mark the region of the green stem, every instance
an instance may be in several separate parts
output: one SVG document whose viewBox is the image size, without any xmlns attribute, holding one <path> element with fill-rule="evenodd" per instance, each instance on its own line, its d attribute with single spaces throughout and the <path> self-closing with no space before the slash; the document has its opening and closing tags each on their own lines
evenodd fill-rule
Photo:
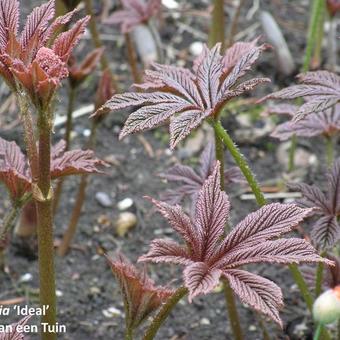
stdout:
<svg viewBox="0 0 340 340">
<path fill-rule="evenodd" d="M 143 340 L 150 340 L 154 339 L 159 329 L 169 315 L 170 313 L 176 305 L 188 292 L 187 288 L 183 287 L 179 287 L 174 293 L 166 302 L 161 308 L 147 329 L 143 337 Z"/>
<path fill-rule="evenodd" d="M 296 283 L 308 308 L 310 312 L 312 312 L 313 302 L 313 298 L 309 291 L 309 289 L 303 277 L 296 264 L 291 264 L 290 263 L 289 268 Z"/>
<path fill-rule="evenodd" d="M 326 9 L 323 3 L 321 10 L 320 16 L 318 22 L 315 45 L 313 55 L 311 62 L 312 69 L 318 69 L 320 66 L 321 62 L 321 58 L 322 46 L 324 34 L 324 23 L 326 15 Z"/>
<path fill-rule="evenodd" d="M 333 163 L 334 159 L 334 148 L 333 141 L 332 137 L 328 136 L 330 137 L 326 137 L 325 141 L 326 143 L 326 151 L 327 163 L 328 167 L 331 167 Z"/>
<path fill-rule="evenodd" d="M 224 5 L 224 0 L 214 0 L 213 5 L 212 18 L 210 30 L 209 35 L 209 46 L 212 47 L 218 42 L 222 42 L 222 50 L 224 49 L 225 37 L 225 26 Z"/>
<path fill-rule="evenodd" d="M 324 265 L 321 261 L 320 263 L 318 263 L 316 275 L 315 292 L 315 298 L 316 298 L 320 295 L 322 288 L 323 275 Z"/>
<path fill-rule="evenodd" d="M 39 126 L 39 176 L 37 185 L 33 189 L 33 198 L 35 202 L 37 211 L 38 231 L 38 250 L 39 270 L 40 292 L 40 303 L 41 307 L 48 306 L 46 314 L 41 317 L 41 322 L 53 326 L 56 324 L 56 294 L 55 279 L 54 256 L 53 223 L 52 205 L 53 193 L 51 183 L 50 167 L 51 149 L 51 125 L 49 113 L 41 112 L 39 115 L 38 128 Z M 57 338 L 56 333 L 50 332 L 42 332 L 42 340 L 54 340 Z"/>
<path fill-rule="evenodd" d="M 322 329 L 322 325 L 323 324 L 319 323 L 316 330 L 314 335 L 313 340 L 319 340 L 320 338 L 321 333 Z"/>
<path fill-rule="evenodd" d="M 302 72 L 306 72 L 309 69 L 313 51 L 315 45 L 316 39 L 318 33 L 319 21 L 321 19 L 324 5 L 324 0 L 313 0 L 312 11 L 309 26 L 306 46 L 304 59 L 303 63 Z"/>
<path fill-rule="evenodd" d="M 245 177 L 255 196 L 257 203 L 261 206 L 267 203 L 266 202 L 265 198 L 246 160 L 237 147 L 229 135 L 223 127 L 220 121 L 213 121 L 213 125 L 215 132 L 218 136 L 223 142 L 226 146 L 234 159 L 236 163 Z"/>
<path fill-rule="evenodd" d="M 229 284 L 227 280 L 223 280 L 224 293 L 229 317 L 233 335 L 233 339 L 238 340 L 242 340 L 243 336 L 239 318 L 237 308 L 233 291 Z"/>
<path fill-rule="evenodd" d="M 125 335 L 125 340 L 133 340 L 133 330 L 131 329 L 127 329 Z"/>
<path fill-rule="evenodd" d="M 290 172 L 294 170 L 295 166 L 295 155 L 297 144 L 297 136 L 295 135 L 294 134 L 291 138 L 291 143 L 289 149 L 288 169 L 288 172 Z"/>
</svg>

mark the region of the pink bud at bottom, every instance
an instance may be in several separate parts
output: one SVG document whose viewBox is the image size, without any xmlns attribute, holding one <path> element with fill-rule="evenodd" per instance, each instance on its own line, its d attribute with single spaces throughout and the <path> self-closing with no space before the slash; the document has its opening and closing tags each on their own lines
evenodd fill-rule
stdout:
<svg viewBox="0 0 340 340">
<path fill-rule="evenodd" d="M 340 316 L 340 286 L 336 286 L 335 288 L 327 290 L 316 299 L 313 306 L 313 314 L 314 320 L 322 324 L 328 324 L 333 322 L 337 320 Z"/>
</svg>

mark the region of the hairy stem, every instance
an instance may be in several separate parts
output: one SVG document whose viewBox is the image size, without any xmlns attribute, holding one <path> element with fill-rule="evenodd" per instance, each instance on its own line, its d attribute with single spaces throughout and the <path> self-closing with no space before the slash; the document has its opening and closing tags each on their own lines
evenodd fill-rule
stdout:
<svg viewBox="0 0 340 340">
<path fill-rule="evenodd" d="M 56 295 L 55 280 L 54 257 L 53 226 L 52 204 L 53 194 L 51 183 L 50 168 L 51 146 L 51 130 L 50 117 L 49 113 L 41 112 L 39 115 L 39 120 L 38 124 L 39 130 L 39 176 L 37 186 L 33 188 L 33 198 L 35 202 L 37 211 L 38 231 L 38 248 L 39 270 L 40 292 L 40 306 L 48 306 L 47 313 L 40 318 L 42 322 L 52 326 L 56 324 Z M 41 335 L 43 340 L 56 340 L 56 333 L 45 332 Z"/>
<path fill-rule="evenodd" d="M 170 313 L 176 305 L 188 292 L 187 288 L 183 287 L 179 287 L 173 294 L 166 302 L 161 308 L 147 329 L 143 337 L 143 340 L 153 340 L 156 335 L 159 329 L 169 315 Z"/>
<path fill-rule="evenodd" d="M 135 48 L 130 35 L 129 33 L 125 33 L 125 40 L 127 48 L 127 54 L 130 67 L 133 78 L 134 83 L 140 83 L 141 79 L 139 71 L 137 62 L 137 58 Z"/>
<path fill-rule="evenodd" d="M 95 15 L 93 11 L 93 4 L 92 0 L 84 0 L 85 8 L 87 15 L 90 15 L 90 19 L 89 24 L 88 26 L 92 37 L 93 43 L 97 49 L 98 48 L 103 47 L 102 41 L 101 41 L 98 30 Z M 102 70 L 110 69 L 109 66 L 109 62 L 105 54 L 106 53 L 103 53 L 100 60 Z M 115 92 L 119 92 L 118 86 L 114 76 L 111 72 L 112 80 L 112 84 L 115 91 Z"/>
<path fill-rule="evenodd" d="M 222 126 L 220 121 L 213 121 L 213 125 L 215 132 L 221 140 L 226 146 L 246 179 L 255 196 L 257 203 L 261 206 L 267 203 L 256 180 L 246 160 L 237 147 L 227 132 Z"/>
<path fill-rule="evenodd" d="M 210 47 L 214 46 L 217 42 L 221 42 L 222 44 L 222 51 L 224 47 L 225 37 L 225 26 L 224 5 L 224 0 L 214 0 L 213 3 L 213 7 L 211 25 L 209 35 L 209 45 Z"/>
</svg>

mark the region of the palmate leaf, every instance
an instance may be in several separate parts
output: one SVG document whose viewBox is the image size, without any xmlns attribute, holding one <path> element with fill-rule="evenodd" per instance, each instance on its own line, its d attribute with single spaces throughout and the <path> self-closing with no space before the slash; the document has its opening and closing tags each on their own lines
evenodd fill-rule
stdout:
<svg viewBox="0 0 340 340">
<path fill-rule="evenodd" d="M 316 220 L 313 225 L 311 233 L 312 238 L 317 247 L 323 250 L 326 250 L 334 246 L 340 236 L 340 226 L 337 218 L 340 216 L 340 158 L 335 160 L 332 167 L 327 175 L 328 182 L 326 194 L 323 193 L 320 188 L 315 185 L 309 185 L 305 183 L 291 183 L 287 186 L 293 190 L 302 192 L 302 199 L 297 201 L 299 205 L 305 207 L 315 207 L 313 215 L 315 216 Z"/>
<path fill-rule="evenodd" d="M 160 307 L 163 302 L 173 294 L 173 290 L 159 286 L 155 286 L 154 282 L 147 276 L 146 272 L 140 272 L 121 254 L 119 254 L 116 259 L 114 259 L 107 257 L 109 264 L 119 283 L 123 295 L 126 314 L 126 324 L 129 329 L 135 329 L 148 318 L 148 316 Z"/>
<path fill-rule="evenodd" d="M 279 310 L 282 306 L 282 294 L 280 288 L 272 282 L 249 272 L 238 268 L 250 263 L 270 263 L 287 264 L 307 262 L 323 262 L 327 264 L 332 264 L 332 262 L 319 256 L 314 248 L 304 240 L 295 238 L 283 239 L 277 239 L 292 230 L 307 216 L 311 213 L 312 209 L 304 209 L 292 204 L 270 204 L 249 215 L 242 221 L 222 240 L 224 229 L 229 213 L 229 203 L 227 195 L 220 190 L 219 164 L 218 162 L 198 194 L 195 213 L 192 219 L 185 215 L 178 206 L 172 208 L 166 204 L 154 201 L 157 209 L 165 216 L 172 227 L 186 242 L 186 247 L 170 240 L 157 239 L 152 242 L 148 253 L 139 258 L 139 261 L 161 262 L 179 264 L 185 267 L 183 274 L 184 283 L 189 291 L 189 302 L 197 295 L 209 293 L 218 283 L 221 276 L 228 280 L 231 287 L 243 302 L 266 315 L 276 322 L 282 325 L 279 315 Z"/>
<path fill-rule="evenodd" d="M 248 72 L 266 46 L 257 46 L 250 42 L 246 49 L 239 49 L 238 60 L 235 65 L 226 67 L 223 57 L 220 53 L 220 44 L 216 44 L 212 49 L 204 48 L 202 54 L 195 60 L 192 71 L 184 68 L 157 64 L 152 65 L 153 70 L 145 70 L 144 83 L 135 86 L 140 92 L 135 92 L 115 95 L 93 115 L 97 116 L 112 111 L 116 111 L 130 107 L 135 107 L 126 122 L 120 134 L 120 139 L 129 134 L 153 128 L 165 123 L 170 119 L 170 147 L 174 148 L 179 142 L 185 138 L 207 118 L 217 116 L 225 103 L 233 98 L 241 95 L 245 92 L 253 90 L 258 85 L 270 80 L 266 78 L 256 78 L 239 83 L 240 78 Z"/>
<path fill-rule="evenodd" d="M 0 335 L 0 340 L 28 340 L 28 337 L 23 332 L 19 332 L 17 328 L 19 326 L 21 329 L 27 323 L 30 318 L 30 316 L 27 316 L 22 319 L 17 323 L 11 325 L 11 332 L 1 332 Z"/>
<path fill-rule="evenodd" d="M 299 85 L 294 85 L 282 90 L 275 92 L 264 97 L 261 101 L 268 99 L 293 99 L 302 97 L 308 99 L 296 112 L 293 120 L 296 122 L 304 118 L 307 114 L 322 112 L 338 103 L 340 100 L 340 77 L 333 73 L 326 71 L 317 71 L 313 72 L 309 72 L 298 75 L 298 80 L 302 83 Z"/>
</svg>

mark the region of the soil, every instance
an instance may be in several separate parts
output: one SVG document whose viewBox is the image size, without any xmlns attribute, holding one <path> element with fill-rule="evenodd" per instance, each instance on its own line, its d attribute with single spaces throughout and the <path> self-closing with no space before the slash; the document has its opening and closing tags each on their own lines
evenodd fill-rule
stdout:
<svg viewBox="0 0 340 340">
<path fill-rule="evenodd" d="M 160 216 L 152 212 L 150 203 L 142 198 L 145 194 L 157 198 L 167 186 L 156 175 L 178 161 L 190 164 L 197 163 L 198 152 L 188 159 L 179 149 L 173 152 L 168 149 L 166 128 L 162 128 L 142 134 L 154 151 L 154 158 L 150 157 L 138 136 L 131 136 L 119 142 L 117 136 L 128 113 L 120 114 L 111 114 L 101 126 L 98 132 L 97 155 L 114 163 L 104 175 L 92 176 L 77 233 L 70 253 L 64 258 L 56 257 L 56 264 L 58 299 L 58 323 L 67 327 L 67 334 L 60 334 L 59 339 L 81 340 L 86 339 L 112 339 L 119 340 L 124 338 L 124 310 L 119 288 L 102 253 L 121 251 L 133 262 L 148 250 L 149 242 L 156 237 L 176 237 L 174 233 Z M 157 339 L 213 340 L 232 339 L 229 320 L 227 316 L 223 293 L 217 292 L 204 297 L 199 297 L 191 304 L 185 299 L 176 308 L 160 331 Z M 251 270 L 278 283 L 283 290 L 286 306 L 281 313 L 285 329 L 281 330 L 271 323 L 266 323 L 272 339 L 312 339 L 312 324 L 307 310 L 287 269 L 279 266 L 252 266 Z M 38 275 L 34 239 L 30 245 L 29 252 L 14 240 L 6 253 L 6 273 L 0 273 L 0 301 L 25 296 L 24 305 L 37 306 Z M 190 12 L 175 19 L 168 15 L 164 15 L 161 33 L 167 53 L 167 62 L 172 63 L 179 57 L 189 60 L 188 46 L 191 42 L 201 40 L 197 36 L 205 37 L 209 18 L 205 15 L 208 1 L 196 0 L 180 4 Z M 308 17 L 308 1 L 270 0 L 262 1 L 263 8 L 273 13 L 281 27 L 297 64 L 301 63 Z M 252 143 L 239 143 L 241 150 L 248 159 L 260 182 L 281 178 L 285 170 L 277 161 L 275 153 L 279 143 L 266 135 Z M 105 42 L 106 50 L 122 88 L 127 88 L 131 82 L 124 49 L 121 45 L 123 41 L 115 27 L 104 26 L 100 30 L 114 37 L 114 41 Z M 65 181 L 64 190 L 55 223 L 55 239 L 60 239 L 67 225 L 73 206 L 79 178 L 70 178 Z M 259 90 L 251 95 L 257 97 L 293 82 L 293 77 L 284 77 L 276 71 L 274 54 L 268 53 L 261 60 L 255 73 L 271 77 L 274 83 Z M 114 222 L 119 214 L 117 203 L 125 198 L 131 198 L 135 203 L 130 210 L 137 215 L 138 225 L 123 238 L 115 235 Z M 255 202 L 240 200 L 240 186 L 234 185 L 227 189 L 232 201 L 231 221 L 233 225 L 256 208 Z M 263 339 L 258 320 L 259 316 L 250 309 L 238 303 L 238 309 L 246 339 Z M 168 265 L 150 265 L 148 270 L 157 283 L 177 286 L 181 284 L 177 269 Z M 72 142 L 74 148 L 82 148 L 86 141 L 85 135 L 91 125 L 86 116 L 75 121 L 75 136 Z M 78 97 L 78 107 L 92 103 L 97 77 L 92 77 L 82 87 Z M 317 140 L 301 141 L 302 146 L 323 162 L 322 146 Z M 0 137 L 16 141 L 22 145 L 22 134 L 19 126 L 9 130 L 0 127 Z M 256 13 L 250 20 L 244 20 L 254 2 L 247 2 L 241 13 L 240 32 L 258 21 Z M 309 182 L 322 182 L 323 165 L 309 168 L 305 178 Z M 96 192 L 105 192 L 113 201 L 112 207 L 104 208 L 95 199 Z M 66 86 L 60 92 L 56 109 L 60 114 L 66 111 L 67 95 Z M 222 122 L 232 135 L 239 128 L 234 115 L 230 115 Z M 0 218 L 10 206 L 4 191 L 1 187 Z M 258 26 L 242 38 L 248 40 L 261 34 L 261 30 Z M 22 8 L 26 13 L 41 1 L 22 2 Z M 12 313 L 9 317 L 0 316 L 1 325 L 19 320 Z M 88 49 L 89 41 L 82 41 L 79 47 L 79 56 Z M 55 142 L 63 136 L 63 129 L 57 128 L 54 136 Z M 13 114 L 0 120 L 5 126 L 15 118 Z M 200 11 L 200 16 L 191 16 L 190 10 Z M 107 312 L 112 307 L 118 310 L 109 317 Z M 227 154 L 227 164 L 232 165 L 232 159 Z M 192 27 L 196 35 L 184 28 Z M 31 334 L 30 339 L 38 339 L 37 335 Z M 37 318 L 32 318 L 32 324 L 38 322 Z M 31 276 L 26 280 L 28 272 Z"/>
</svg>

